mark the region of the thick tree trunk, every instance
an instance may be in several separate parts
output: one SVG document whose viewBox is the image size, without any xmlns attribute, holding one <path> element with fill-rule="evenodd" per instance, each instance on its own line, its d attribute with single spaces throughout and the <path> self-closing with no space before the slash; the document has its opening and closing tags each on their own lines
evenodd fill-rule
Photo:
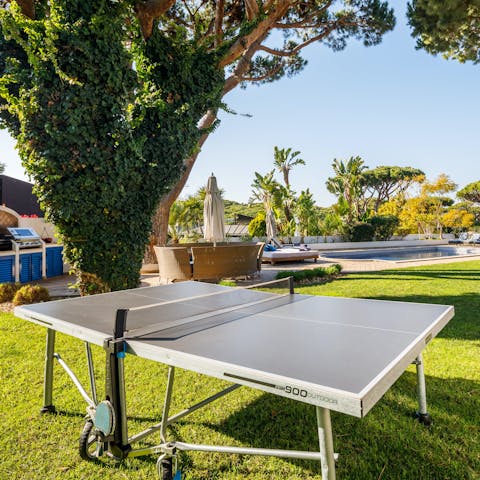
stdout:
<svg viewBox="0 0 480 480">
<path fill-rule="evenodd" d="M 168 237 L 168 222 L 170 209 L 187 182 L 188 178 L 203 145 L 210 134 L 209 130 L 201 136 L 197 146 L 196 153 L 184 161 L 185 168 L 178 182 L 167 195 L 162 198 L 153 219 L 152 232 L 149 246 L 146 250 L 144 260 L 144 264 L 156 264 L 157 262 L 153 247 L 159 245 L 167 243 Z M 223 97 L 241 83 L 243 74 L 250 68 L 250 62 L 261 43 L 268 34 L 268 30 L 260 34 L 256 40 L 248 48 L 240 59 L 232 75 L 226 79 L 222 94 Z M 199 124 L 199 129 L 209 129 L 217 119 L 217 111 L 209 110 L 202 119 Z"/>
<path fill-rule="evenodd" d="M 168 194 L 163 197 L 158 206 L 152 222 L 152 233 L 150 239 L 150 243 L 146 251 L 144 259 L 144 264 L 155 264 L 157 262 L 153 247 L 156 245 L 166 244 L 168 240 L 168 224 L 170 208 L 178 197 L 185 185 L 189 177 L 191 171 L 200 152 L 202 146 L 211 132 L 207 132 L 202 135 L 197 145 L 196 153 L 184 161 L 184 169 L 180 178 Z M 216 112 L 210 110 L 202 119 L 199 126 L 200 129 L 207 129 L 212 126 L 216 119 Z"/>
</svg>

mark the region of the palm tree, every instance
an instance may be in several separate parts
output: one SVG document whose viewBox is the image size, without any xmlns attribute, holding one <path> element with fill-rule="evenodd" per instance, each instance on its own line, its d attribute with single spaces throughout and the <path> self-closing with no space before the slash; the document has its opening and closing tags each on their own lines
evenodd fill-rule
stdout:
<svg viewBox="0 0 480 480">
<path fill-rule="evenodd" d="M 257 172 L 255 172 L 255 179 L 251 185 L 252 189 L 252 195 L 250 199 L 250 203 L 257 201 L 262 202 L 266 211 L 279 207 L 282 203 L 283 191 L 282 187 L 274 178 L 274 170 L 272 170 L 263 176 Z"/>
<path fill-rule="evenodd" d="M 289 176 L 290 172 L 294 166 L 299 165 L 305 165 L 305 161 L 300 158 L 295 158 L 300 155 L 300 151 L 292 152 L 292 148 L 284 149 L 280 149 L 276 146 L 274 146 L 274 165 L 279 172 L 282 173 L 285 185 L 287 189 L 290 187 Z"/>
<path fill-rule="evenodd" d="M 274 166 L 283 176 L 285 187 L 283 208 L 287 224 L 293 220 L 292 210 L 295 200 L 295 192 L 291 191 L 289 176 L 290 172 L 294 166 L 301 165 L 305 165 L 305 161 L 300 158 L 296 158 L 300 155 L 299 151 L 292 152 L 292 148 L 280 149 L 276 146 L 274 146 Z"/>
<path fill-rule="evenodd" d="M 329 192 L 335 195 L 339 198 L 340 203 L 344 202 L 348 205 L 347 222 L 349 222 L 353 219 L 358 220 L 361 215 L 360 205 L 363 195 L 362 176 L 362 172 L 368 168 L 364 163 L 360 156 L 355 157 L 351 157 L 346 163 L 342 160 L 335 159 L 332 165 L 335 175 L 334 177 L 329 177 L 326 183 L 327 188 Z"/>
</svg>

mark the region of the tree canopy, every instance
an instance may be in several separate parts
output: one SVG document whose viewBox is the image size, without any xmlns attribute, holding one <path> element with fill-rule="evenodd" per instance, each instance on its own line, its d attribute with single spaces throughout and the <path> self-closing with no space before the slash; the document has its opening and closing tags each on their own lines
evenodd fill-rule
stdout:
<svg viewBox="0 0 480 480">
<path fill-rule="evenodd" d="M 457 197 L 476 203 L 480 203 L 480 181 L 476 181 L 469 184 L 457 192 Z"/>
<path fill-rule="evenodd" d="M 133 287 L 138 281 L 143 248 L 147 241 L 153 212 L 163 198 L 153 229 L 167 231 L 169 209 L 183 187 L 204 141 L 215 127 L 222 97 L 239 85 L 268 83 L 300 72 L 307 62 L 300 55 L 302 49 L 317 41 L 334 50 L 342 50 L 351 38 L 361 40 L 367 46 L 378 44 L 395 23 L 393 11 L 381 0 L 228 0 L 37 0 L 3 0 L 0 4 L 0 117 L 1 127 L 7 127 L 18 142 L 22 163 L 36 184 L 36 192 L 50 220 L 56 224 L 63 238 L 67 258 L 77 271 L 88 273 L 101 290 Z"/>
<path fill-rule="evenodd" d="M 407 15 L 412 30 L 412 34 L 417 40 L 416 46 L 423 49 L 432 54 L 442 54 L 447 58 L 455 59 L 461 62 L 471 61 L 475 63 L 480 62 L 480 0 L 450 0 L 446 1 L 430 0 L 414 0 L 408 4 Z"/>
<path fill-rule="evenodd" d="M 14 3 L 0 12 L 0 95 L 4 101 L 0 116 L 1 121 L 17 139 L 22 163 L 35 182 L 36 193 L 49 219 L 56 225 L 64 243 L 66 256 L 73 267 L 84 274 L 85 287 L 104 290 L 134 287 L 138 284 L 140 267 L 151 226 L 151 219 L 160 199 L 179 178 L 184 158 L 193 151 L 202 133 L 196 125 L 205 111 L 219 106 L 224 73 L 216 68 L 218 53 L 197 45 L 182 29 L 173 29 L 167 37 L 156 27 L 147 42 L 143 40 L 138 22 L 130 23 L 134 13 L 129 2 L 55 0 L 47 2 L 35 2 L 35 19 L 31 19 Z"/>
<path fill-rule="evenodd" d="M 424 171 L 410 167 L 390 166 L 380 166 L 373 169 L 366 170 L 362 172 L 362 183 L 366 190 L 370 193 L 370 197 L 375 199 L 374 211 L 377 212 L 380 205 L 384 202 L 389 201 L 391 197 L 398 195 L 404 192 L 410 187 L 413 182 L 420 180 L 424 177 Z"/>
</svg>

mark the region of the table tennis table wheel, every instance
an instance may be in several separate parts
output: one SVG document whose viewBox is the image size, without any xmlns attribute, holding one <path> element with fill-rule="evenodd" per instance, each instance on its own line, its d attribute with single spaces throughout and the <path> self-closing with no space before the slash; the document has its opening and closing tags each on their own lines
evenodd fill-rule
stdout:
<svg viewBox="0 0 480 480">
<path fill-rule="evenodd" d="M 81 458 L 88 461 L 96 460 L 103 454 L 104 450 L 104 444 L 101 440 L 99 432 L 95 431 L 94 426 L 92 420 L 88 419 L 85 424 L 79 440 L 79 453 Z"/>
</svg>

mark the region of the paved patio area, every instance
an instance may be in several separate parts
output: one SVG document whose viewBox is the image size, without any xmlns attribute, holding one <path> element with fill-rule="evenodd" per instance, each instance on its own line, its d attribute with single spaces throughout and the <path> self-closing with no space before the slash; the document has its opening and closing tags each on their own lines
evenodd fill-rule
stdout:
<svg viewBox="0 0 480 480">
<path fill-rule="evenodd" d="M 343 273 L 349 273 L 375 271 L 393 269 L 435 264 L 453 263 L 471 260 L 480 260 L 480 251 L 479 255 L 457 258 L 450 257 L 446 258 L 432 258 L 420 261 L 409 261 L 397 262 L 374 260 L 355 260 L 327 259 L 320 257 L 316 263 L 312 261 L 306 260 L 302 262 L 287 262 L 273 265 L 267 264 L 262 264 L 262 269 L 259 275 L 246 281 L 238 281 L 240 285 L 245 285 L 266 282 L 274 279 L 276 275 L 279 271 L 312 269 L 320 266 L 327 266 L 331 264 L 337 263 L 341 264 Z M 78 296 L 78 291 L 70 286 L 75 282 L 75 278 L 68 275 L 60 276 L 36 282 L 34 282 L 47 287 L 52 297 L 63 297 Z M 141 276 L 142 286 L 149 286 L 158 285 L 158 274 L 145 274 Z"/>
</svg>

